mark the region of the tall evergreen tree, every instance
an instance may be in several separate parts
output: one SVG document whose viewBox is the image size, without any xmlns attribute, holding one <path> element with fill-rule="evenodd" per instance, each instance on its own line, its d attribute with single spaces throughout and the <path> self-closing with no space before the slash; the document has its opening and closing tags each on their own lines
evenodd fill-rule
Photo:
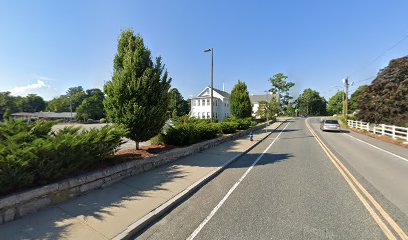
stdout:
<svg viewBox="0 0 408 240">
<path fill-rule="evenodd" d="M 238 82 L 234 87 L 231 93 L 230 100 L 230 108 L 231 114 L 233 117 L 240 118 L 244 118 L 251 117 L 252 113 L 252 106 L 250 101 L 249 94 L 247 89 L 247 85 L 245 83 L 238 80 Z"/>
<path fill-rule="evenodd" d="M 143 38 L 139 35 L 134 35 L 133 30 L 126 30 L 121 33 L 118 42 L 118 51 L 114 59 L 114 70 L 112 80 L 105 84 L 104 89 L 106 96 L 104 103 L 105 109 L 109 119 L 115 123 L 124 126 L 128 131 L 128 137 L 136 142 L 136 148 L 139 149 L 139 142 L 148 140 L 159 133 L 164 124 L 167 119 L 167 113 L 169 101 L 169 91 L 171 79 L 165 69 L 159 56 L 153 64 L 150 50 L 144 45 Z"/>
<path fill-rule="evenodd" d="M 190 107 L 189 109 L 188 103 L 183 97 L 180 93 L 177 88 L 172 88 L 169 93 L 169 108 L 168 113 L 169 111 L 169 117 L 174 117 L 172 118 L 183 116 L 189 113 Z"/>
</svg>

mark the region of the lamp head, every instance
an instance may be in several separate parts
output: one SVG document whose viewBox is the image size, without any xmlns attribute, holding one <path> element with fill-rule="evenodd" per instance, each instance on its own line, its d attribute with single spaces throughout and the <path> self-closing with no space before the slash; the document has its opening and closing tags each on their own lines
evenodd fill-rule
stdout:
<svg viewBox="0 0 408 240">
<path fill-rule="evenodd" d="M 202 51 L 204 52 L 211 52 L 211 49 L 206 49 L 204 50 Z"/>
</svg>

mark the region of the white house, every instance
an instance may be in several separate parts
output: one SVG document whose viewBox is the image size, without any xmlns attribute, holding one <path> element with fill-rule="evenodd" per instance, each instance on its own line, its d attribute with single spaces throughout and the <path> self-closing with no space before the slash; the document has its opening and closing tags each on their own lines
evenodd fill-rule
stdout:
<svg viewBox="0 0 408 240">
<path fill-rule="evenodd" d="M 256 112 L 258 111 L 260 103 L 261 102 L 263 101 L 270 102 L 272 98 L 275 98 L 278 102 L 279 100 L 279 95 L 277 94 L 272 94 L 270 93 L 266 95 L 256 95 L 252 94 L 250 95 L 250 99 L 252 106 L 252 116 L 256 118 L 259 118 L 259 116 L 256 116 Z"/>
<path fill-rule="evenodd" d="M 197 96 L 192 98 L 191 103 L 191 107 L 190 116 L 195 117 L 201 119 L 210 119 L 210 113 L 211 109 L 210 105 L 211 93 L 211 87 L 207 87 L 200 92 Z M 230 94 L 226 92 L 213 88 L 213 117 L 218 119 L 220 121 L 230 116 Z"/>
</svg>

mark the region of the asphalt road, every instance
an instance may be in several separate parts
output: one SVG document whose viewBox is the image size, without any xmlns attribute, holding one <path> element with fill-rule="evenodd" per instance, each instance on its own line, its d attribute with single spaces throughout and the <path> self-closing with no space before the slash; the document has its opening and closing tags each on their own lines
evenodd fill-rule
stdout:
<svg viewBox="0 0 408 240">
<path fill-rule="evenodd" d="M 304 119 L 296 119 L 288 123 L 282 124 L 280 128 L 247 154 L 242 157 L 201 189 L 135 238 L 140 239 L 303 239 L 391 239 L 379 222 L 368 209 L 374 205 L 365 206 L 339 169 L 333 163 L 307 127 Z M 318 129 L 318 119 L 309 119 L 310 125 L 323 141 L 344 164 L 361 184 L 372 196 L 383 209 L 406 233 L 408 229 L 408 218 L 404 207 L 408 187 L 404 187 L 404 171 L 408 176 L 408 162 L 369 146 L 342 133 L 321 133 Z M 387 150 L 406 157 L 406 150 L 386 145 Z M 384 221 L 386 228 L 391 229 L 391 235 L 399 240 L 399 235 L 389 222 Z M 370 144 L 377 144 L 371 140 Z M 348 148 L 347 152 L 342 148 Z"/>
</svg>

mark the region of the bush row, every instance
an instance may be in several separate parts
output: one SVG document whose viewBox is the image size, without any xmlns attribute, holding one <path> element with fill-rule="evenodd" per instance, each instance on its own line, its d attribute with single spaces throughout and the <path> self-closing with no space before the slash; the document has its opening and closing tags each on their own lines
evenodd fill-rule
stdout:
<svg viewBox="0 0 408 240">
<path fill-rule="evenodd" d="M 238 130 L 245 130 L 257 124 L 257 123 L 251 120 L 251 118 L 245 119 L 235 119 L 229 118 L 219 123 L 210 123 L 205 121 L 194 119 L 183 120 L 183 122 L 178 121 L 175 125 L 167 127 L 161 135 L 154 138 L 154 142 L 163 141 L 164 144 L 180 146 L 189 145 L 205 140 L 208 140 L 217 137 L 218 134 L 230 134 L 235 132 Z"/>
<path fill-rule="evenodd" d="M 44 184 L 70 176 L 87 168 L 99 161 L 103 161 L 113 154 L 116 148 L 122 144 L 121 138 L 125 134 L 124 130 L 110 126 L 106 126 L 101 129 L 95 129 L 80 131 L 79 128 L 67 127 L 57 132 L 52 132 L 51 128 L 54 123 L 46 122 L 26 123 L 21 121 L 10 121 L 0 125 L 0 194 L 8 193 L 11 191 Z"/>
</svg>

